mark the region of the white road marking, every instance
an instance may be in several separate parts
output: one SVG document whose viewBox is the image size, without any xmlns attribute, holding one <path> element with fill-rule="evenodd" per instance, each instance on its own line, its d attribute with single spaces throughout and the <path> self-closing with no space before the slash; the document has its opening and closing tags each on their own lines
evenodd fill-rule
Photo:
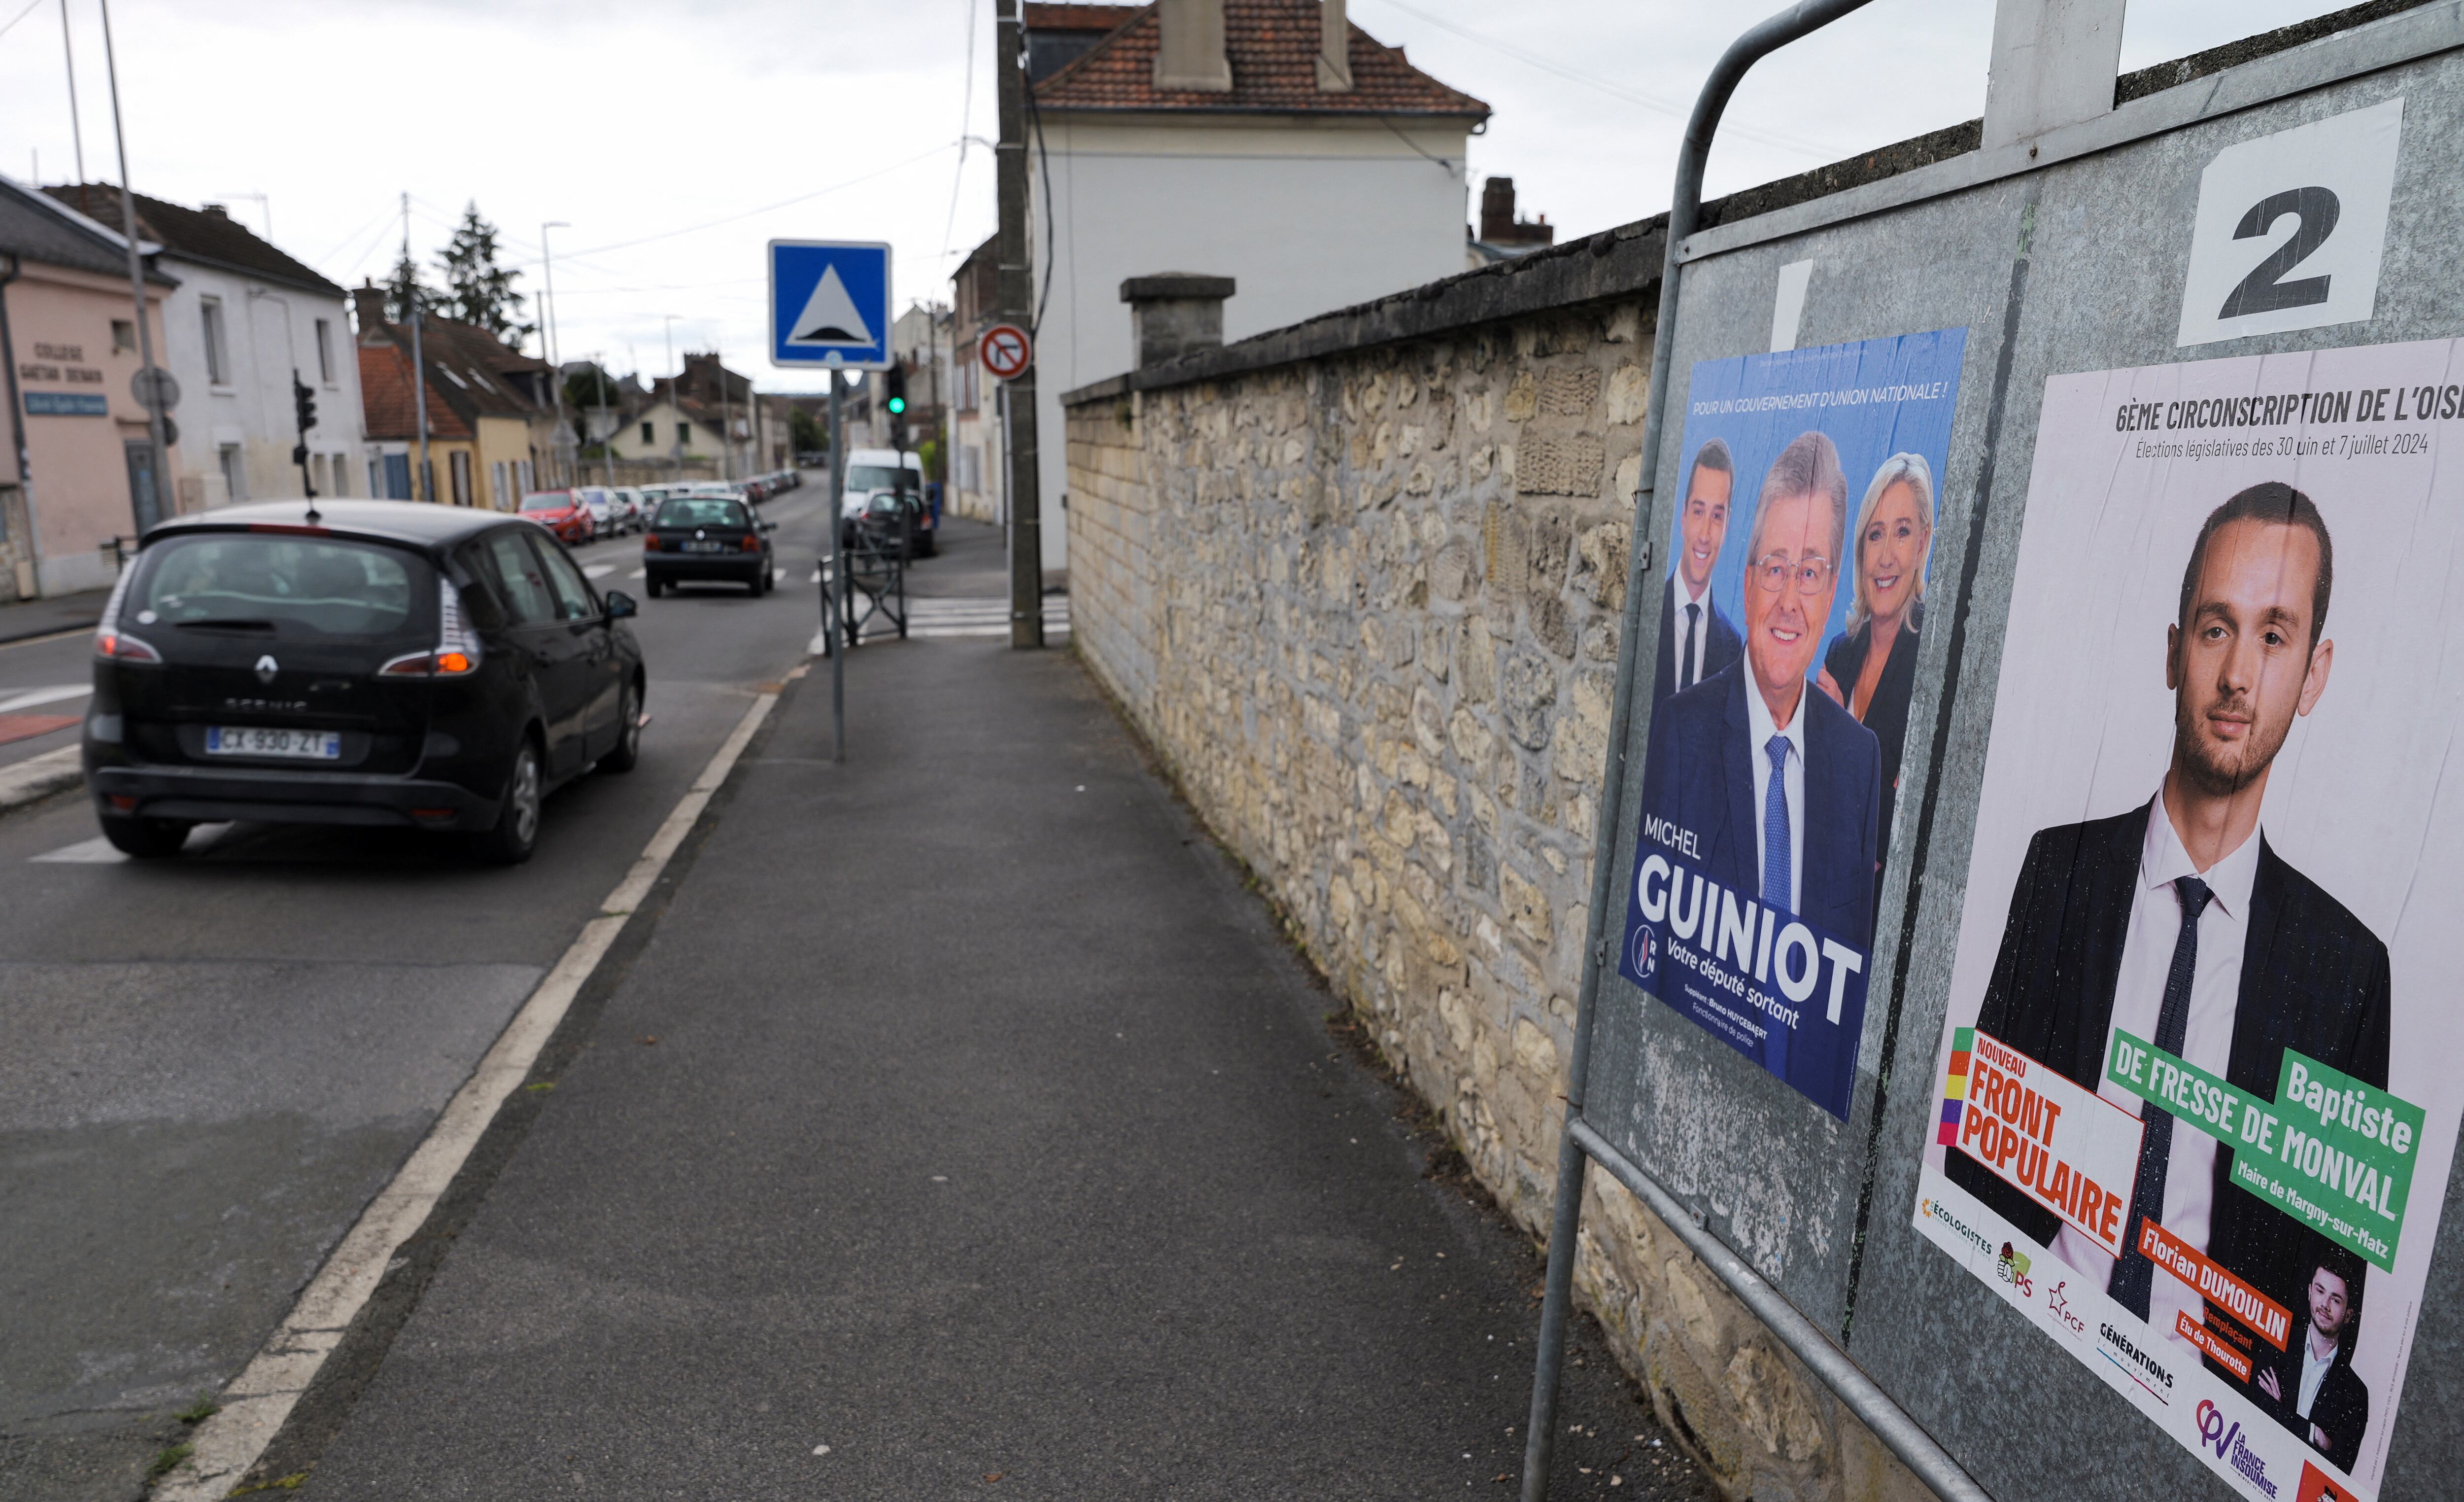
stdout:
<svg viewBox="0 0 2464 1502">
<path fill-rule="evenodd" d="M 90 684 L 74 684 L 17 691 L 0 690 L 0 694 L 9 696 L 0 699 L 0 714 L 10 713 L 41 705 L 89 696 L 92 692 Z"/>
<path fill-rule="evenodd" d="M 116 864 L 132 859 L 110 845 L 108 837 L 99 836 L 31 857 L 30 863 L 92 864 Z M 231 821 L 197 825 L 192 830 L 185 847 L 189 854 L 203 853 L 233 827 Z"/>
<path fill-rule="evenodd" d="M 610 563 L 595 563 L 584 565 L 583 571 L 587 577 L 595 579 L 605 577 L 617 572 L 617 565 Z"/>
<path fill-rule="evenodd" d="M 646 577 L 647 571 L 646 567 L 633 569 L 627 577 L 631 580 L 639 580 Z"/>
<path fill-rule="evenodd" d="M 399 1247 L 424 1223 L 509 1094 L 519 1085 L 588 977 L 621 933 L 779 699 L 776 692 L 761 693 L 651 838 L 642 854 L 507 1027 L 403 1166 L 349 1230 L 250 1364 L 222 1391 L 220 1410 L 190 1432 L 193 1453 L 156 1486 L 152 1502 L 219 1502 L 259 1457 L 380 1282 Z"/>
</svg>

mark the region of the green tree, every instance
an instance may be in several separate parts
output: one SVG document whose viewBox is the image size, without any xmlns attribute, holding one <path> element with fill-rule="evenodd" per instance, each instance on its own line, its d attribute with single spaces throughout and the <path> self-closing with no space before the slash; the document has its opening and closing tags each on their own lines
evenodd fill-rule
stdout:
<svg viewBox="0 0 2464 1502">
<path fill-rule="evenodd" d="M 800 407 L 790 409 L 791 445 L 799 453 L 825 452 L 828 446 L 826 426 L 812 413 Z"/>
<path fill-rule="evenodd" d="M 437 305 L 442 314 L 481 328 L 516 348 L 537 330 L 537 324 L 518 320 L 526 298 L 513 288 L 518 273 L 498 264 L 498 230 L 482 217 L 473 200 L 466 206 L 465 215 L 445 251 L 436 259 L 447 280 L 447 291 Z"/>
<path fill-rule="evenodd" d="M 438 294 L 420 276 L 419 268 L 409 255 L 407 247 L 391 272 L 385 286 L 386 317 L 396 324 L 408 322 L 411 292 L 415 289 L 420 305 L 431 314 L 440 310 Z"/>
</svg>

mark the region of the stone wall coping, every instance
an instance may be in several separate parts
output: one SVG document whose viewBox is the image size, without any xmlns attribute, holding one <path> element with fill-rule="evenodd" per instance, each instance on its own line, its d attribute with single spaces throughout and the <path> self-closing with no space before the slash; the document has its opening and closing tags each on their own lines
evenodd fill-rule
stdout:
<svg viewBox="0 0 2464 1502">
<path fill-rule="evenodd" d="M 1662 266 L 1667 215 L 1663 213 L 1456 275 L 1239 341 L 1091 383 L 1062 394 L 1064 408 L 1118 398 L 1131 391 L 1168 388 L 1385 345 L 1441 336 L 1484 324 L 1656 293 Z M 1982 119 L 1950 126 L 1703 204 L 1697 231 L 1776 212 L 1981 150 Z M 2394 14 L 2448 0 L 2369 0 L 2350 8 L 2122 76 L 2116 80 L 2116 103 L 2125 103 Z"/>
</svg>

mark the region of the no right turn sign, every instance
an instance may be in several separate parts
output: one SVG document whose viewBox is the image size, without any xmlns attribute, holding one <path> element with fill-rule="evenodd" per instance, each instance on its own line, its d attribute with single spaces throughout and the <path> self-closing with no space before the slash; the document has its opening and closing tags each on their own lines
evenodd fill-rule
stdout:
<svg viewBox="0 0 2464 1502">
<path fill-rule="evenodd" d="M 1005 381 L 1014 379 L 1026 370 L 1032 360 L 1031 342 L 1026 333 L 1013 323 L 999 323 L 985 330 L 979 341 L 979 351 L 980 362 L 996 378 Z"/>
</svg>

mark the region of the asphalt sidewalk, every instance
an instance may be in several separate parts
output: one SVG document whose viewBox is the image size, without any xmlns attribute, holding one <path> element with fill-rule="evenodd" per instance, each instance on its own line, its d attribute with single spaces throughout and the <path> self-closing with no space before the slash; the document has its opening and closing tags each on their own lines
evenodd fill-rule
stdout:
<svg viewBox="0 0 2464 1502">
<path fill-rule="evenodd" d="M 1328 1029 L 1331 1000 L 1280 942 L 1266 912 L 1155 777 L 1072 657 L 962 638 L 867 646 L 848 660 L 849 762 L 829 762 L 827 664 L 790 686 L 650 935 L 313 1469 L 301 1495 L 338 1498 L 689 1497 L 1395 1498 L 1513 1494 L 1536 1330 L 1539 1259 L 1495 1214 L 1439 1178 L 1397 1096 Z M 1557 1496 L 1709 1496 L 1585 1329 L 1567 1382 Z"/>
</svg>

